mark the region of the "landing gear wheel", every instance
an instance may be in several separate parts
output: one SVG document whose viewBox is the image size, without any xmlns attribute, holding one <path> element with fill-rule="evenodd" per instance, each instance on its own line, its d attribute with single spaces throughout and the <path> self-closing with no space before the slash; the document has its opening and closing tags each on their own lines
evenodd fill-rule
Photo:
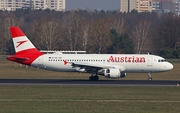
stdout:
<svg viewBox="0 0 180 113">
<path fill-rule="evenodd" d="M 151 73 L 149 71 L 148 76 L 148 81 L 152 81 Z"/>
<path fill-rule="evenodd" d="M 97 81 L 99 80 L 99 76 L 95 75 L 97 76 L 94 76 L 94 80 Z"/>
<path fill-rule="evenodd" d="M 92 76 L 90 76 L 89 79 L 91 81 L 93 81 L 94 77 Z"/>
<path fill-rule="evenodd" d="M 99 79 L 100 78 L 96 75 L 97 76 L 90 76 L 89 79 L 91 81 L 98 81 Z"/>
<path fill-rule="evenodd" d="M 148 78 L 149 81 L 152 81 L 152 78 Z"/>
</svg>

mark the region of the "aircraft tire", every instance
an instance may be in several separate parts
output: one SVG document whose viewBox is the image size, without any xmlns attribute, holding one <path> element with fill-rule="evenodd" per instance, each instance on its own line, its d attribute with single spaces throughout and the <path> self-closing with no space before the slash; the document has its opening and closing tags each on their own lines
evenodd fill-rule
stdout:
<svg viewBox="0 0 180 113">
<path fill-rule="evenodd" d="M 98 81 L 99 79 L 99 77 L 97 76 L 90 76 L 89 79 L 91 81 Z"/>
<path fill-rule="evenodd" d="M 148 81 L 152 81 L 152 78 L 148 78 Z"/>
<path fill-rule="evenodd" d="M 93 81 L 93 78 L 95 77 L 91 76 L 89 78 L 90 81 Z"/>
<path fill-rule="evenodd" d="M 94 76 L 94 80 L 97 81 L 99 80 L 99 76 Z"/>
</svg>

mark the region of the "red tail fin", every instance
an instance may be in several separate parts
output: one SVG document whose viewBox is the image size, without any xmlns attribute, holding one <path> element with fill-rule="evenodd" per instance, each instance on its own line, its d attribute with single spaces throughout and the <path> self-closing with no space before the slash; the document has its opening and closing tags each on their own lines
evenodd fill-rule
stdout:
<svg viewBox="0 0 180 113">
<path fill-rule="evenodd" d="M 19 27 L 10 27 L 10 31 L 12 36 L 13 41 L 16 54 L 16 55 L 6 57 L 8 58 L 6 59 L 13 61 L 24 64 L 29 65 L 38 57 L 42 55 L 42 53 L 38 51 L 35 47 L 25 35 L 21 30 Z"/>
</svg>

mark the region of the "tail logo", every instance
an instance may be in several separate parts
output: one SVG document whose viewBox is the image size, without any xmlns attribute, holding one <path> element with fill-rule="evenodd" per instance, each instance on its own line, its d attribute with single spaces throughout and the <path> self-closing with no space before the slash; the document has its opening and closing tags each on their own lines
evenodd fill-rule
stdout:
<svg viewBox="0 0 180 113">
<path fill-rule="evenodd" d="M 26 39 L 25 41 L 21 41 L 17 42 L 19 44 L 15 47 L 17 48 L 24 43 L 28 41 Z"/>
</svg>

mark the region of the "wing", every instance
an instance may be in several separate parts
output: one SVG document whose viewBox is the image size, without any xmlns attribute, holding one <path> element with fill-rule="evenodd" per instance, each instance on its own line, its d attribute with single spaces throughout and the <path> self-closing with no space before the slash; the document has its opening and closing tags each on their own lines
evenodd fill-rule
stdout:
<svg viewBox="0 0 180 113">
<path fill-rule="evenodd" d="M 87 63 L 78 62 L 70 64 L 75 68 L 78 68 L 76 69 L 77 71 L 86 72 L 90 73 L 95 71 L 96 72 L 102 69 L 113 68 L 117 68 L 123 70 L 121 71 L 125 71 L 125 68 L 122 66 L 109 65 L 93 63 Z"/>
</svg>

